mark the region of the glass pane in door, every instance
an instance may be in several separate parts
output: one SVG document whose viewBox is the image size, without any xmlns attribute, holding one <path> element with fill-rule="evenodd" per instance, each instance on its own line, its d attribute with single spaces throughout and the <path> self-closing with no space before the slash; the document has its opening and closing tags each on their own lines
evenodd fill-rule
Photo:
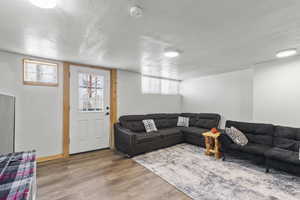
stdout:
<svg viewBox="0 0 300 200">
<path fill-rule="evenodd" d="M 79 86 L 79 111 L 82 112 L 99 112 L 103 111 L 103 107 L 104 107 L 103 103 L 104 99 L 104 78 L 103 76 L 91 73 L 85 73 L 79 72 L 78 76 Z"/>
</svg>

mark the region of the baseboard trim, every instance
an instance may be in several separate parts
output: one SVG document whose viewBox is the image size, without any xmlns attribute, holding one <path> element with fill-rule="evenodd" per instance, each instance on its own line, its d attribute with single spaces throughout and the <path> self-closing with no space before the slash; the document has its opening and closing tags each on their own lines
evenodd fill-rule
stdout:
<svg viewBox="0 0 300 200">
<path fill-rule="evenodd" d="M 60 159 L 64 158 L 64 155 L 63 154 L 59 154 L 57 155 L 56 155 L 44 157 L 37 158 L 37 162 L 39 163 L 53 160 Z"/>
</svg>

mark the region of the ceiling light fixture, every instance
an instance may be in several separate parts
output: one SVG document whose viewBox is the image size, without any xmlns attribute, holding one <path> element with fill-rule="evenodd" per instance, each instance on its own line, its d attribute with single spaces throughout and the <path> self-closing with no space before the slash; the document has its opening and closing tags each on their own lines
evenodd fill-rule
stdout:
<svg viewBox="0 0 300 200">
<path fill-rule="evenodd" d="M 137 6 L 132 6 L 134 7 L 131 7 L 129 11 L 130 11 L 130 16 L 133 17 L 137 18 L 142 17 L 143 13 L 143 11 L 141 7 Z"/>
<path fill-rule="evenodd" d="M 297 54 L 297 49 L 285 49 L 287 50 L 283 50 L 276 53 L 276 57 L 279 58 L 283 58 L 292 56 Z"/>
<path fill-rule="evenodd" d="M 178 57 L 180 53 L 178 52 L 180 51 L 176 51 L 172 50 L 174 51 L 166 51 L 164 54 L 165 56 L 171 58 Z"/>
<path fill-rule="evenodd" d="M 46 9 L 50 9 L 56 7 L 57 3 L 57 0 L 29 0 L 32 4 L 40 8 Z"/>
</svg>

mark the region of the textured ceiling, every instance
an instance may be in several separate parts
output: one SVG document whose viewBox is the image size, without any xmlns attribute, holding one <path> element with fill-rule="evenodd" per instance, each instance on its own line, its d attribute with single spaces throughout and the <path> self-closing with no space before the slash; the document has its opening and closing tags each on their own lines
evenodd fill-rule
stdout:
<svg viewBox="0 0 300 200">
<path fill-rule="evenodd" d="M 249 67 L 256 63 L 273 59 L 277 50 L 300 47 L 300 0 L 294 0 L 147 0 L 142 1 L 112 0 L 59 0 L 57 8 L 48 10 L 38 8 L 30 4 L 28 0 L 0 0 L 0 49 L 25 54 L 53 59 L 138 71 L 150 75 L 180 79 L 235 70 Z M 143 18 L 133 18 L 129 16 L 129 6 L 138 5 L 144 9 Z M 179 49 L 183 53 L 177 58 L 165 58 L 162 53 L 169 48 Z"/>
</svg>

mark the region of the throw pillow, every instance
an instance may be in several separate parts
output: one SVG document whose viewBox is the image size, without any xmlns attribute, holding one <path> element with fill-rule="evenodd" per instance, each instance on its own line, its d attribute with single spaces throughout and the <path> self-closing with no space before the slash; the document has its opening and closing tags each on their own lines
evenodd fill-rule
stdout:
<svg viewBox="0 0 300 200">
<path fill-rule="evenodd" d="M 146 132 L 148 133 L 158 131 L 156 127 L 155 123 L 153 119 L 147 119 L 142 121 L 145 127 Z"/>
<path fill-rule="evenodd" d="M 232 128 L 226 128 L 225 131 L 227 135 L 231 138 L 233 142 L 239 145 L 244 146 L 248 144 L 248 140 L 244 133 L 243 133 L 239 130 L 234 127 L 230 127 Z"/>
<path fill-rule="evenodd" d="M 189 118 L 187 117 L 183 117 L 179 116 L 178 119 L 177 126 L 180 127 L 189 127 Z"/>
</svg>

